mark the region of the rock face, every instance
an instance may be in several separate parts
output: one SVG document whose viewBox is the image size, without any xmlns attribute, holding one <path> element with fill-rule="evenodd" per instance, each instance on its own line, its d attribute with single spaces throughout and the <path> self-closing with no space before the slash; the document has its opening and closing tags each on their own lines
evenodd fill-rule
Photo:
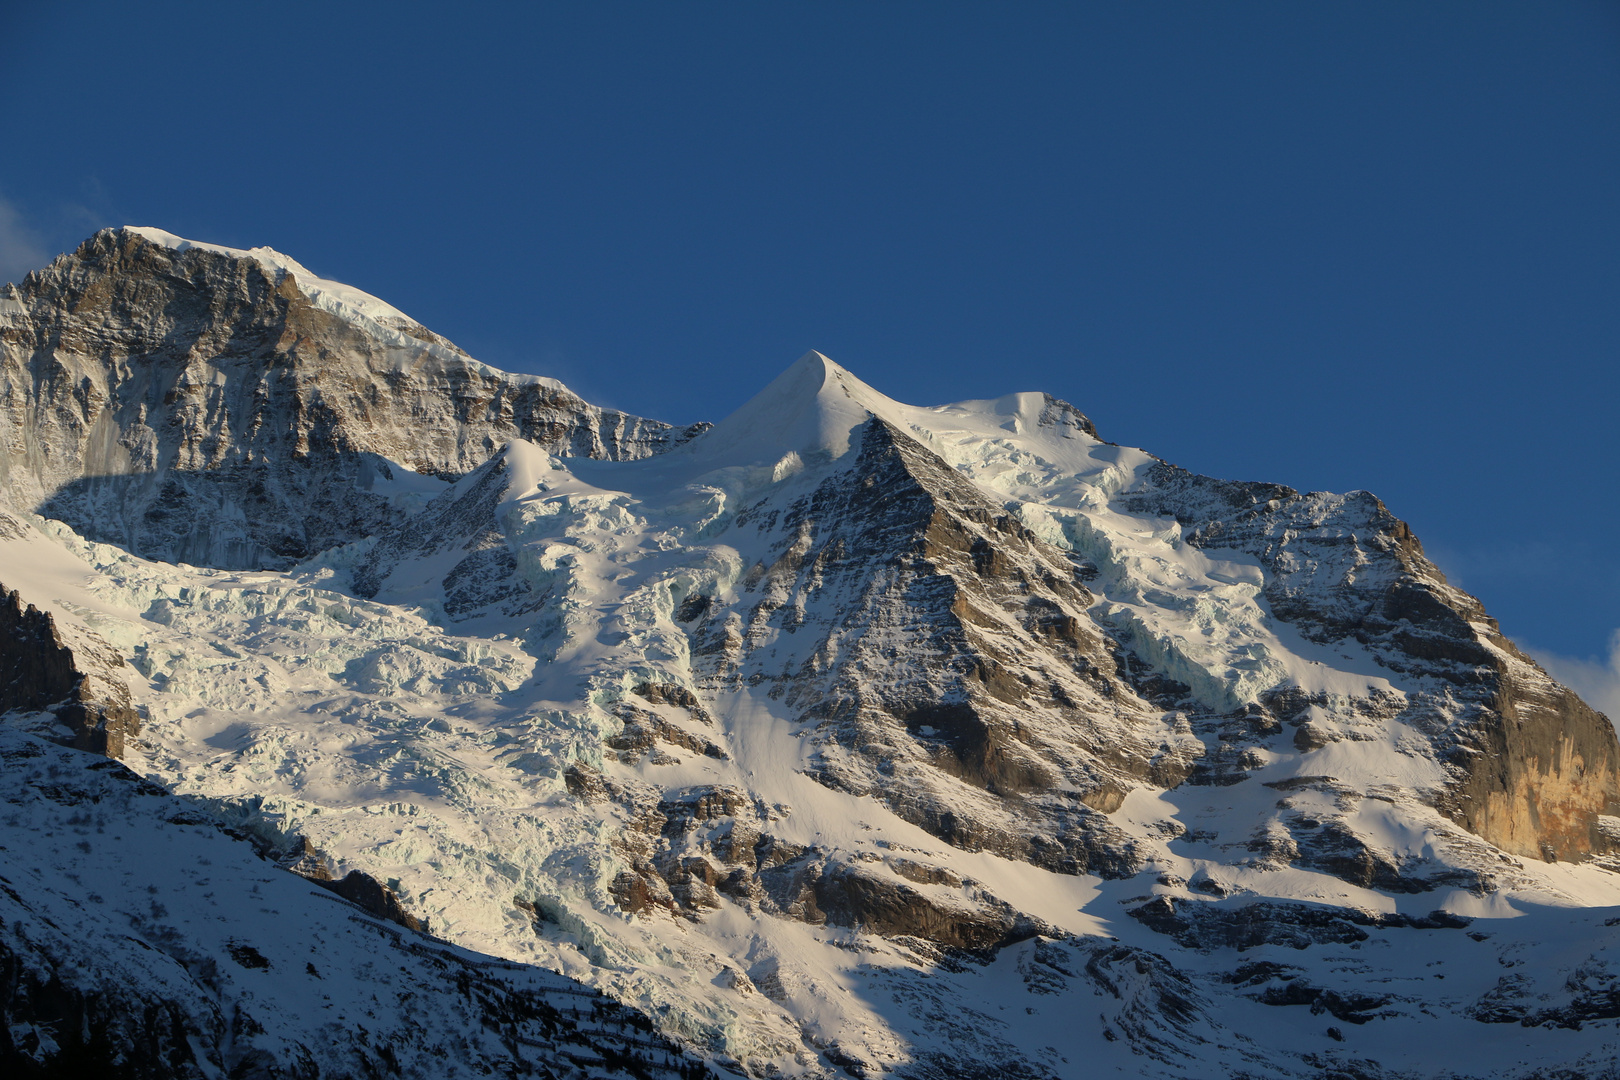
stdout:
<svg viewBox="0 0 1620 1080">
<path fill-rule="evenodd" d="M 1451 777 L 1436 805 L 1454 820 L 1505 851 L 1532 859 L 1573 860 L 1614 850 L 1597 823 L 1600 816 L 1620 814 L 1620 753 L 1613 724 L 1552 679 L 1502 634 L 1477 600 L 1448 584 L 1442 572 L 1424 557 L 1420 541 L 1370 493 L 1304 495 L 1277 485 L 1232 483 L 1201 477 L 1162 463 L 1151 469 L 1142 491 L 1125 496 L 1132 509 L 1172 515 L 1191 529 L 1186 542 L 1200 547 L 1237 549 L 1255 557 L 1268 573 L 1264 593 L 1275 617 L 1296 626 L 1309 640 L 1328 645 L 1354 642 L 1390 671 L 1421 681 L 1402 711 L 1433 731 Z M 1297 723 L 1310 704 L 1302 694 L 1272 694 L 1270 704 L 1288 721 Z M 1343 738 L 1344 731 L 1299 728 L 1298 739 Z"/>
<path fill-rule="evenodd" d="M 551 453 L 623 460 L 657 453 L 696 432 L 588 405 L 556 381 L 496 372 L 372 296 L 317 278 L 297 263 L 266 248 L 249 252 L 195 245 L 152 228 L 101 231 L 72 253 L 0 292 L 0 485 L 16 507 L 65 520 L 83 534 L 152 557 L 218 567 L 279 567 L 384 528 L 449 480 L 472 470 L 513 437 L 532 440 Z"/>
<path fill-rule="evenodd" d="M 24 602 L 19 593 L 0 586 L 0 712 L 51 710 L 70 733 L 74 747 L 119 758 L 124 755 L 126 740 L 139 734 L 140 722 L 127 688 L 117 671 L 124 661 L 110 645 L 84 634 L 77 651 L 65 643 L 51 614 Z M 13 521 L 0 514 L 0 528 L 21 528 Z"/>
<path fill-rule="evenodd" d="M 1204 748 L 1188 731 L 1177 732 L 1121 677 L 1112 644 L 1087 612 L 1096 599 L 1083 583 L 1089 568 L 1037 539 L 1022 523 L 915 440 L 881 418 L 873 418 L 855 432 L 850 465 L 786 506 L 764 502 L 740 511 L 731 529 L 757 535 L 769 553 L 745 574 L 731 615 L 712 607 L 692 622 L 699 684 L 712 691 L 746 684 L 768 689 L 810 725 L 815 777 L 828 786 L 884 800 L 902 817 L 964 849 L 995 851 L 1061 872 L 1127 876 L 1142 866 L 1140 845 L 1111 826 L 1107 816 L 1135 783 L 1179 783 Z"/>
</svg>

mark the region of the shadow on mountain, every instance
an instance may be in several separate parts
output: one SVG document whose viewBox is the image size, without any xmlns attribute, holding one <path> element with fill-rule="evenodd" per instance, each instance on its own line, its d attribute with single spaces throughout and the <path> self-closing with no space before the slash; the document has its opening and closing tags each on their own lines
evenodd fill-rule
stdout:
<svg viewBox="0 0 1620 1080">
<path fill-rule="evenodd" d="M 40 515 L 62 521 L 89 540 L 114 545 L 147 559 L 230 570 L 281 570 L 338 545 L 365 538 L 402 521 L 444 487 L 444 480 L 421 476 L 371 453 L 337 453 L 299 458 L 273 466 L 263 460 L 237 463 L 200 471 L 178 470 L 82 477 L 66 484 L 33 510 Z"/>
</svg>

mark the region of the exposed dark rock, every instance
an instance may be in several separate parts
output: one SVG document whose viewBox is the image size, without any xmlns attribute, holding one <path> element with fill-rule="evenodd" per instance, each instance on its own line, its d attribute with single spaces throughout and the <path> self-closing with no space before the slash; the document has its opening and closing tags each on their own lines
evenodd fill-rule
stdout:
<svg viewBox="0 0 1620 1080">
<path fill-rule="evenodd" d="M 695 694 L 687 688 L 675 683 L 642 683 L 634 688 L 633 692 L 654 704 L 671 704 L 687 710 L 693 719 L 712 724 L 712 720 Z"/>
<path fill-rule="evenodd" d="M 1504 974 L 1495 987 L 1467 1009 L 1467 1015 L 1484 1023 L 1517 1023 L 1527 1027 L 1550 1027 L 1580 1030 L 1586 1023 L 1620 1018 L 1620 974 L 1594 958 L 1579 966 L 1559 989 L 1565 1000 L 1549 1003 L 1545 996 L 1536 993 L 1528 977 L 1520 973 Z"/>
<path fill-rule="evenodd" d="M 1390 996 L 1347 993 L 1315 986 L 1302 978 L 1290 978 L 1266 987 L 1255 999 L 1264 1004 L 1278 1006 L 1307 1005 L 1315 1016 L 1326 1012 L 1341 1020 L 1360 1025 L 1375 1018 L 1374 1010 L 1381 1009 L 1391 1001 Z"/>
<path fill-rule="evenodd" d="M 653 750 L 659 742 L 679 747 L 719 760 L 728 760 L 729 756 L 723 749 L 709 739 L 690 733 L 657 713 L 637 708 L 627 702 L 619 702 L 613 711 L 625 723 L 622 731 L 608 738 L 605 745 L 618 752 L 619 760 L 626 764 L 633 764 Z"/>
<path fill-rule="evenodd" d="M 905 882 L 897 882 L 860 864 L 826 864 L 813 886 L 817 908 L 827 922 L 885 936 L 910 936 L 948 947 L 975 951 L 992 950 L 1047 932 L 1051 929 L 1003 904 L 988 903 L 980 896 L 977 903 L 947 906 Z"/>
<path fill-rule="evenodd" d="M 1068 555 L 1048 546 L 928 449 L 880 419 L 858 429 L 859 450 L 850 464 L 784 511 L 744 508 L 733 526 L 776 536 L 775 553 L 744 576 L 747 617 L 708 618 L 695 633 L 694 652 L 708 688 L 767 683 L 814 728 L 813 777 L 832 788 L 882 799 L 899 815 L 958 847 L 995 852 L 1065 873 L 1135 874 L 1146 858 L 1141 843 L 1114 827 L 1106 817 L 1141 783 L 1184 778 L 1202 748 L 1190 731 L 1174 731 L 1118 674 L 1113 645 L 1087 612 L 1093 600 Z M 773 630 L 815 637 L 818 655 L 796 671 L 750 670 L 751 652 Z M 831 597 L 840 598 L 835 621 L 809 621 L 807 604 Z M 873 678 L 871 673 L 892 669 L 895 641 L 905 641 L 905 678 Z M 819 656 L 837 657 L 823 669 Z"/>
<path fill-rule="evenodd" d="M 73 733 L 72 746 L 115 758 L 122 757 L 126 740 L 140 733 L 139 715 L 131 704 L 126 686 L 108 668 L 112 664 L 122 667 L 123 659 L 103 644 L 96 652 L 94 677 L 80 666 L 73 649 L 64 643 L 51 614 L 23 602 L 19 593 L 0 586 L 0 712 L 15 710 L 36 711 L 50 709 Z"/>
<path fill-rule="evenodd" d="M 324 880 L 314 879 L 317 883 L 374 915 L 415 931 L 427 931 L 427 923 L 405 911 L 392 891 L 367 874 L 357 870 L 352 870 L 340 880 Z"/>
<path fill-rule="evenodd" d="M 673 797 L 661 801 L 658 808 L 665 820 L 663 831 L 667 834 L 679 834 L 701 823 L 711 823 L 736 816 L 753 809 L 753 798 L 740 788 L 725 786 L 706 786 L 686 790 Z"/>
<path fill-rule="evenodd" d="M 240 942 L 234 942 L 229 947 L 230 956 L 243 968 L 251 970 L 265 970 L 271 967 L 270 961 L 251 945 Z"/>
<path fill-rule="evenodd" d="M 571 794 L 588 802 L 598 802 L 607 801 L 611 796 L 610 790 L 604 781 L 599 771 L 581 762 L 574 762 L 567 767 L 564 773 L 565 786 Z"/>
<path fill-rule="evenodd" d="M 1270 961 L 1256 961 L 1242 964 L 1234 971 L 1221 976 L 1221 981 L 1242 988 L 1257 986 L 1277 977 L 1290 978 L 1299 973 L 1299 968 Z"/>
<path fill-rule="evenodd" d="M 0 589 L 0 629 L 6 647 L 0 654 L 0 707 L 6 709 L 40 710 L 69 698 L 83 677 L 74 665 L 72 651 L 60 642 L 51 613 L 39 611 L 33 604 L 23 605 L 19 592 Z"/>
<path fill-rule="evenodd" d="M 644 865 L 634 871 L 624 871 L 617 875 L 609 888 L 612 899 L 627 914 L 640 913 L 656 907 L 672 911 L 676 908 L 677 902 L 668 885 L 651 865 Z"/>
<path fill-rule="evenodd" d="M 1144 925 L 1174 939 L 1183 946 L 1207 951 L 1225 948 L 1241 951 L 1263 945 L 1279 945 L 1303 950 L 1314 944 L 1362 942 L 1369 937 L 1367 928 L 1463 929 L 1472 924 L 1470 919 L 1439 911 L 1420 917 L 1391 914 L 1374 914 L 1355 909 L 1269 901 L 1229 904 L 1176 899 L 1163 895 L 1128 912 Z"/>
</svg>

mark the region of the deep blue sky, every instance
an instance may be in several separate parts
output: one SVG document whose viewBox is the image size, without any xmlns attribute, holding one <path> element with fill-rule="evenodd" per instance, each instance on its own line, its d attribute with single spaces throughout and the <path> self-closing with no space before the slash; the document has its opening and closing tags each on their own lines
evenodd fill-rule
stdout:
<svg viewBox="0 0 1620 1080">
<path fill-rule="evenodd" d="M 0 168 L 0 269 L 9 277 L 108 224 L 152 224 L 206 242 L 269 246 L 385 298 L 496 366 L 559 376 L 589 399 L 672 420 L 719 419 L 809 347 L 819 348 L 889 395 L 920 404 L 1041 388 L 1080 405 L 1107 436 L 1213 475 L 1380 494 L 1516 638 L 1568 655 L 1601 656 L 1620 621 L 1620 437 L 1620 3 L 1462 3 L 377 5 L 2 3 L 0 98 L 8 103 Z"/>
</svg>

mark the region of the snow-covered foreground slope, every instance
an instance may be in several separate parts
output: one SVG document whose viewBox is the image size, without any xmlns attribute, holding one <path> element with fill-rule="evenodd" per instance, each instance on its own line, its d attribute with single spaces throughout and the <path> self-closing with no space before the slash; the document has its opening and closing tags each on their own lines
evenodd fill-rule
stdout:
<svg viewBox="0 0 1620 1080">
<path fill-rule="evenodd" d="M 36 1066 L 55 1065 L 46 1075 L 186 1078 L 391 1075 L 432 1080 L 489 1075 L 610 1078 L 633 1075 L 670 1080 L 709 1074 L 702 1064 L 656 1034 L 645 1020 L 562 976 L 484 956 L 395 927 L 265 860 L 191 801 L 173 796 L 112 761 L 61 748 L 14 729 L 0 727 L 0 855 L 0 968 L 6 979 L 0 1058 L 10 1076 L 32 1075 Z"/>
<path fill-rule="evenodd" d="M 130 658 L 125 678 L 146 719 L 128 763 L 278 852 L 373 876 L 450 942 L 577 978 L 643 1010 L 668 1031 L 755 1074 L 1075 1077 L 1096 1072 L 1156 1076 L 1601 1076 L 1612 1067 L 1620 1004 L 1620 876 L 1604 858 L 1617 824 L 1613 730 L 1518 654 L 1470 599 L 1448 586 L 1377 500 L 1208 481 L 1097 438 L 1085 416 L 1038 393 L 929 409 L 899 405 L 812 353 L 731 418 L 683 445 L 646 460 L 594 462 L 517 439 L 405 521 L 283 573 L 215 570 L 147 561 L 31 517 L 0 540 L 4 584 Z"/>
</svg>

